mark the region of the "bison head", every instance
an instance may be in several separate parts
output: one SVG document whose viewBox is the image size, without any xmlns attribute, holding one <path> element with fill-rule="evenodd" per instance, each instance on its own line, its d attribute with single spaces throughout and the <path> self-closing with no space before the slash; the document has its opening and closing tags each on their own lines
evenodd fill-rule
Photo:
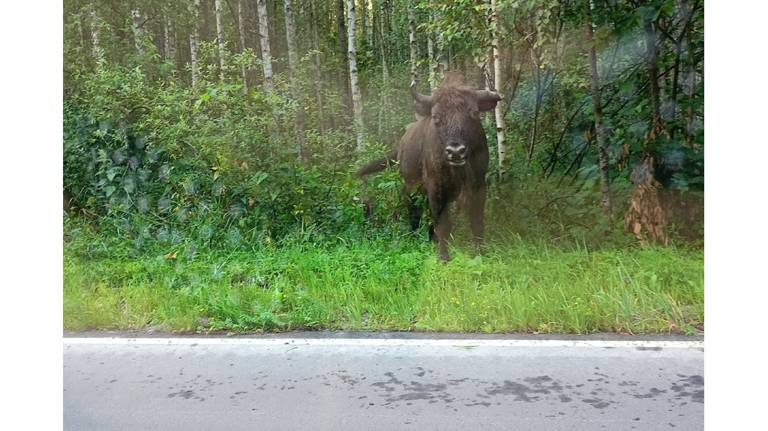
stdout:
<svg viewBox="0 0 768 431">
<path fill-rule="evenodd" d="M 499 94 L 491 91 L 483 90 L 477 90 L 461 85 L 463 77 L 448 79 L 430 96 L 420 94 L 415 87 L 415 81 L 410 85 L 411 94 L 415 101 L 415 108 L 418 116 L 428 119 L 437 132 L 439 149 L 449 166 L 463 166 L 474 148 L 484 143 L 484 133 L 480 120 L 480 112 L 493 110 L 501 98 Z"/>
</svg>

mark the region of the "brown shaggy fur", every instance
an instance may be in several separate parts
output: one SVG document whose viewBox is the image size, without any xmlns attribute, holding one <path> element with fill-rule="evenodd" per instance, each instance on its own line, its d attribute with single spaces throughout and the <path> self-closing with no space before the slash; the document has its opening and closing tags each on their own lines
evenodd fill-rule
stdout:
<svg viewBox="0 0 768 431">
<path fill-rule="evenodd" d="M 416 100 L 415 109 L 420 119 L 408 125 L 399 143 L 398 148 L 382 158 L 371 162 L 360 169 L 357 175 L 364 176 L 385 169 L 394 161 L 399 161 L 400 173 L 404 181 L 404 192 L 409 207 L 411 227 L 415 230 L 419 225 L 423 210 L 415 202 L 414 193 L 427 194 L 431 219 L 430 236 L 437 240 L 438 254 L 441 259 L 448 260 L 447 240 L 450 236 L 452 227 L 448 209 L 452 202 L 460 200 L 470 220 L 470 226 L 479 251 L 484 233 L 484 209 L 486 193 L 485 175 L 488 169 L 489 157 L 485 134 L 480 121 L 480 112 L 492 110 L 501 98 L 498 94 L 489 91 L 472 89 L 464 84 L 463 75 L 447 74 L 445 81 L 432 96 L 422 96 L 412 91 Z M 466 147 L 462 165 L 449 162 L 448 148 Z"/>
</svg>

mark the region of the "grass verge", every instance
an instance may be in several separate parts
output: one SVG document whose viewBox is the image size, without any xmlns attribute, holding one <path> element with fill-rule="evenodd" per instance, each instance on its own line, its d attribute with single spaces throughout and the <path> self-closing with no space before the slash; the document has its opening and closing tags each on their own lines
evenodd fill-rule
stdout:
<svg viewBox="0 0 768 431">
<path fill-rule="evenodd" d="M 297 329 L 393 330 L 506 332 L 519 331 L 582 333 L 602 331 L 629 333 L 694 332 L 703 325 L 703 251 L 678 248 L 623 249 L 592 251 L 575 248 L 571 249 L 521 242 L 491 247 L 483 257 L 472 257 L 454 249 L 454 259 L 446 264 L 437 262 L 430 243 L 406 240 L 314 247 L 291 246 L 247 253 L 212 251 L 205 253 L 92 259 L 64 249 L 64 328 L 72 330 L 153 328 L 170 331 L 275 331 Z"/>
</svg>

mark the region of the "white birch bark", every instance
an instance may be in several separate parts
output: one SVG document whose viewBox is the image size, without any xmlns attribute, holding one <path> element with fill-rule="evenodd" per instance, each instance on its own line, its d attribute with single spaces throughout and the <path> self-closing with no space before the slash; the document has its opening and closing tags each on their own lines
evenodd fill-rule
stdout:
<svg viewBox="0 0 768 431">
<path fill-rule="evenodd" d="M 90 15 L 91 40 L 92 46 L 92 53 L 94 58 L 97 62 L 101 62 L 104 58 L 104 54 L 100 42 L 100 32 L 99 19 L 96 12 L 94 4 L 91 4 Z"/>
<path fill-rule="evenodd" d="M 225 49 L 224 30 L 222 25 L 221 16 L 222 13 L 221 0 L 215 0 L 215 16 L 217 32 L 217 39 L 219 52 L 220 80 L 223 82 L 225 78 L 226 63 L 225 58 Z"/>
<path fill-rule="evenodd" d="M 139 55 L 143 55 L 144 51 L 143 46 L 143 37 L 144 35 L 142 19 L 140 10 L 137 8 L 132 9 L 132 28 L 133 30 L 135 47 Z"/>
<path fill-rule="evenodd" d="M 238 31 L 239 39 L 240 43 L 241 53 L 245 52 L 246 49 L 245 42 L 243 4 L 244 0 L 238 0 L 238 8 L 237 12 L 238 16 Z M 247 70 L 245 64 L 241 64 L 241 72 L 243 84 L 243 93 L 247 95 L 248 91 L 247 74 Z"/>
<path fill-rule="evenodd" d="M 602 197 L 602 209 L 605 216 L 610 220 L 612 219 L 612 202 L 609 181 L 608 168 L 609 170 L 606 134 L 603 119 L 600 84 L 597 63 L 596 46 L 594 36 L 595 25 L 592 19 L 592 15 L 594 8 L 593 0 L 590 0 L 589 8 L 590 14 L 590 22 L 587 23 L 587 36 L 590 44 L 589 49 L 589 57 L 591 76 L 591 89 L 593 104 L 594 121 L 597 141 L 598 159 Z"/>
<path fill-rule="evenodd" d="M 414 5 L 414 0 L 408 0 L 407 7 L 409 30 L 410 59 L 411 67 L 411 81 L 415 83 L 418 79 L 418 49 L 416 39 L 416 23 Z"/>
<path fill-rule="evenodd" d="M 385 33 L 386 35 L 385 27 L 385 23 L 386 5 L 384 1 L 380 1 L 380 17 L 378 21 L 379 25 L 378 29 L 379 33 L 381 62 L 382 62 L 382 76 L 384 83 L 385 88 L 388 84 L 389 78 L 389 69 L 387 60 L 387 43 L 385 40 Z"/>
<path fill-rule="evenodd" d="M 428 57 L 429 81 L 430 92 L 434 92 L 436 85 L 436 75 L 437 65 L 435 61 L 434 44 L 434 37 L 430 32 L 428 35 L 427 45 Z"/>
<path fill-rule="evenodd" d="M 499 21 L 497 4 L 497 0 L 490 0 L 491 26 L 491 39 L 493 61 L 494 79 L 494 90 L 501 93 L 502 89 L 502 67 L 499 52 Z M 505 128 L 504 117 L 503 100 L 498 102 L 495 108 L 495 115 L 497 139 L 497 148 L 499 177 L 501 178 L 505 175 L 506 171 L 504 163 L 506 153 L 505 138 Z"/>
<path fill-rule="evenodd" d="M 440 31 L 438 31 L 436 36 L 436 40 L 437 70 L 436 69 L 437 78 L 442 82 L 443 78 L 444 80 L 445 73 L 448 69 L 447 55 L 445 47 L 445 40 Z M 437 17 L 440 17 L 439 13 Z"/>
<path fill-rule="evenodd" d="M 193 20 L 192 31 L 190 35 L 190 46 L 191 68 L 191 73 L 192 87 L 196 89 L 198 82 L 198 77 L 199 73 L 198 71 L 197 48 L 199 37 L 199 33 L 198 28 L 199 22 L 200 0 L 194 0 L 192 7 Z"/>
<path fill-rule="evenodd" d="M 259 22 L 259 35 L 262 58 L 262 62 L 264 78 L 264 89 L 267 94 L 272 94 L 274 90 L 272 66 L 272 59 L 270 51 L 269 37 L 268 20 L 266 0 L 257 0 L 257 11 Z"/>
<path fill-rule="evenodd" d="M 352 95 L 357 148 L 358 152 L 362 152 L 363 148 L 364 128 L 362 105 L 362 100 L 358 82 L 358 75 L 356 59 L 355 28 L 355 0 L 347 0 L 348 21 L 348 55 L 349 63 L 350 85 Z"/>
</svg>

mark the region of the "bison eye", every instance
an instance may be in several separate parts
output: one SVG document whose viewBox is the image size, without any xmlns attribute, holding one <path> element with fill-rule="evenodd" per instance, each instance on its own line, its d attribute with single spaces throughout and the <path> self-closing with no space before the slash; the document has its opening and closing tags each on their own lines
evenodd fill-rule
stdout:
<svg viewBox="0 0 768 431">
<path fill-rule="evenodd" d="M 471 117 L 476 119 L 479 118 L 480 114 L 478 110 L 472 110 L 470 113 Z"/>
<path fill-rule="evenodd" d="M 439 117 L 434 115 L 433 114 L 432 119 L 435 125 L 439 125 L 441 121 Z"/>
</svg>

